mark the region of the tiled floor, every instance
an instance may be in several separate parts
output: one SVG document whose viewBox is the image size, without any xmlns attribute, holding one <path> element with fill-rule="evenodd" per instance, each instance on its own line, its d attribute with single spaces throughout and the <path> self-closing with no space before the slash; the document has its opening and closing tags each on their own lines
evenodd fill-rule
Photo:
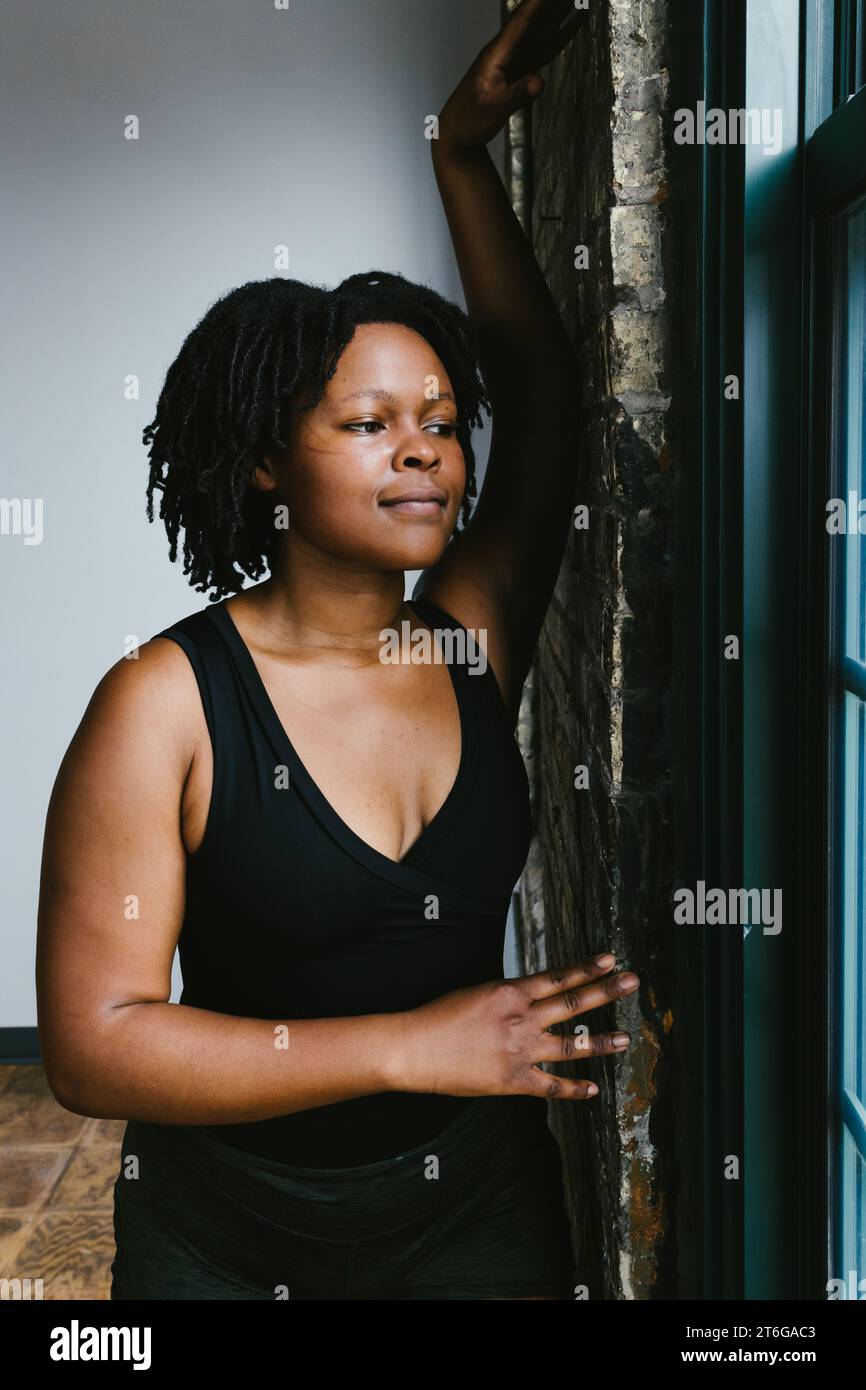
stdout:
<svg viewBox="0 0 866 1390">
<path fill-rule="evenodd" d="M 113 1223 L 113 1186 L 119 1171 L 121 1142 L 125 1121 L 85 1118 L 62 1108 L 51 1093 L 41 1067 L 37 1065 L 0 1066 L 0 1278 L 41 1279 L 43 1299 L 108 1300 L 111 1262 L 114 1256 Z"/>
</svg>

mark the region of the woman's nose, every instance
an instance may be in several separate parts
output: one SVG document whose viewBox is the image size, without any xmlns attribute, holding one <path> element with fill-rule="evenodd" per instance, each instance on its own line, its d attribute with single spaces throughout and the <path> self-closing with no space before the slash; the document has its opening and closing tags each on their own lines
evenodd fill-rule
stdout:
<svg viewBox="0 0 866 1390">
<path fill-rule="evenodd" d="M 420 463 L 431 463 L 439 460 L 440 454 L 437 441 L 422 431 L 410 435 L 402 442 L 397 453 L 404 463 L 410 464 L 414 461 Z"/>
</svg>

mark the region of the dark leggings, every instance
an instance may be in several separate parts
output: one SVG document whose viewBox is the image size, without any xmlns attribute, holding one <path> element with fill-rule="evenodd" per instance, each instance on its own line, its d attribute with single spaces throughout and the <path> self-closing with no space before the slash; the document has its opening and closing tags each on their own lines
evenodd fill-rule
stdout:
<svg viewBox="0 0 866 1390">
<path fill-rule="evenodd" d="M 129 1121 L 123 1141 L 120 1173 L 114 1186 L 116 1258 L 112 1266 L 112 1300 L 163 1299 L 473 1299 L 546 1297 L 571 1298 L 575 1275 L 563 1197 L 560 1151 L 547 1123 L 545 1102 L 531 1097 L 482 1097 L 473 1100 L 448 1127 L 426 1142 L 394 1158 L 354 1168 L 310 1169 L 259 1157 L 223 1143 L 198 1128 Z"/>
</svg>

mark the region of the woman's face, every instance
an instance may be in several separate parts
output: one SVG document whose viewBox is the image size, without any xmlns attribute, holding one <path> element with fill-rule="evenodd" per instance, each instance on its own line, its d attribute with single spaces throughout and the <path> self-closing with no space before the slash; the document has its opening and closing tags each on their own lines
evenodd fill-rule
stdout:
<svg viewBox="0 0 866 1390">
<path fill-rule="evenodd" d="M 464 455 L 456 436 L 457 406 L 444 364 L 425 339 L 406 326 L 388 323 L 360 324 L 342 354 L 319 406 L 297 415 L 286 455 L 269 457 L 255 472 L 253 484 L 273 494 L 273 504 L 284 503 L 290 513 L 283 543 L 291 546 L 293 534 L 327 555 L 383 570 L 425 569 L 439 560 L 455 527 L 466 481 Z M 425 493 L 427 502 L 394 504 L 409 494 Z"/>
</svg>

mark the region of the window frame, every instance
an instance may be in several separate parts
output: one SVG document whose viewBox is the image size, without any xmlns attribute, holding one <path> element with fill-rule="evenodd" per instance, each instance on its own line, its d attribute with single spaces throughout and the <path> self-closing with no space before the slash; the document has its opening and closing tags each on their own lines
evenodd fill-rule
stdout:
<svg viewBox="0 0 866 1390">
<path fill-rule="evenodd" d="M 852 694 L 866 707 L 866 667 L 845 654 L 847 546 L 825 532 L 826 642 L 825 646 L 827 758 L 826 763 L 827 808 L 826 825 L 827 864 L 826 921 L 830 967 L 827 982 L 828 1050 L 826 1081 L 828 1104 L 825 1161 L 827 1225 L 826 1279 L 847 1279 L 851 1255 L 845 1252 L 850 1238 L 843 1179 L 845 1134 L 849 1136 L 866 1164 L 866 1116 L 862 1103 L 844 1087 L 846 924 L 844 920 L 847 827 L 845 814 L 846 694 Z M 825 479 L 825 499 L 848 495 L 848 470 L 840 446 L 836 407 L 844 391 L 840 382 L 843 297 L 845 290 L 840 273 L 842 217 L 866 197 L 866 143 L 857 134 L 866 128 L 866 90 L 862 60 L 853 68 L 848 50 L 834 56 L 823 52 L 824 73 L 811 66 L 812 83 L 826 91 L 832 76 L 836 104 L 807 141 L 805 168 L 805 204 L 811 249 L 811 295 L 816 309 L 814 334 L 812 452 L 814 470 Z M 847 94 L 839 73 L 861 78 L 859 91 Z M 866 6 L 858 0 L 857 26 L 862 40 Z M 823 389 L 826 405 L 818 401 L 818 387 Z M 844 42 L 850 43 L 851 14 Z M 866 1269 L 858 1270 L 858 1279 L 866 1278 Z"/>
<path fill-rule="evenodd" d="M 787 124 L 783 148 L 771 172 L 753 150 L 743 166 L 743 454 L 725 452 L 726 469 L 742 469 L 742 739 L 741 747 L 743 885 L 782 888 L 785 928 L 776 940 L 753 929 L 740 944 L 743 982 L 742 1071 L 743 1141 L 744 1158 L 742 1298 L 827 1298 L 827 1279 L 840 1276 L 833 1246 L 839 1225 L 836 1093 L 839 1057 L 839 961 L 830 855 L 839 803 L 832 777 L 839 737 L 828 695 L 834 574 L 824 519 L 830 484 L 830 403 L 835 399 L 830 238 L 833 212 L 853 201 L 866 186 L 862 131 L 866 126 L 866 90 L 846 91 L 852 76 L 850 41 L 853 14 L 862 39 L 864 0 L 746 0 L 744 29 L 746 78 L 743 106 L 782 106 Z M 848 24 L 845 53 L 838 48 L 840 14 Z M 729 801 L 738 773 L 725 767 Z M 828 41 L 828 3 L 835 23 Z"/>
</svg>

